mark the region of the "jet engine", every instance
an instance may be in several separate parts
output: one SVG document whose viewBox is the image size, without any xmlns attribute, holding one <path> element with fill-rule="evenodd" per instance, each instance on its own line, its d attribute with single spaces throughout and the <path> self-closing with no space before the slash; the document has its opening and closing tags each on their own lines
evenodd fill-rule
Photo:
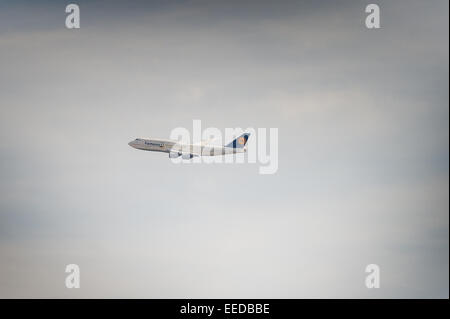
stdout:
<svg viewBox="0 0 450 319">
<path fill-rule="evenodd" d="M 188 153 L 183 153 L 182 156 L 182 158 L 186 160 L 189 159 L 193 158 L 193 155 Z"/>
<path fill-rule="evenodd" d="M 180 156 L 180 153 L 178 152 L 169 152 L 169 158 L 176 158 Z"/>
</svg>

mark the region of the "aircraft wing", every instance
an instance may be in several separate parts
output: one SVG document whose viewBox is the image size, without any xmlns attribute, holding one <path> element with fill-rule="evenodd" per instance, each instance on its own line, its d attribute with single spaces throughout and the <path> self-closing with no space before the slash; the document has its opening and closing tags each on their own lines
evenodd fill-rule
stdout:
<svg viewBox="0 0 450 319">
<path fill-rule="evenodd" d="M 203 140 L 198 143 L 193 144 L 193 145 L 197 145 L 204 146 L 208 145 L 217 138 L 208 138 L 210 139 Z"/>
</svg>

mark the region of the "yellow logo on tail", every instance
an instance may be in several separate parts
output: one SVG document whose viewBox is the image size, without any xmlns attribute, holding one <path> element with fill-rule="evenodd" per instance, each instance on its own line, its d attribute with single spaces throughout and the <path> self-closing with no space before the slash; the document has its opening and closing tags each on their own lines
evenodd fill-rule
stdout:
<svg viewBox="0 0 450 319">
<path fill-rule="evenodd" d="M 245 144 L 245 140 L 244 137 L 240 137 L 238 140 L 238 143 L 241 145 Z"/>
</svg>

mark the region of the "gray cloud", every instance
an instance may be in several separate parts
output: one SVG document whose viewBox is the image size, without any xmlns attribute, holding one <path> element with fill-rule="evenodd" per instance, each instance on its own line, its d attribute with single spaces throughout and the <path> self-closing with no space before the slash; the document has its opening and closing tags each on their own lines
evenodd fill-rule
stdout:
<svg viewBox="0 0 450 319">
<path fill-rule="evenodd" d="M 154 298 L 237 297 L 292 298 L 315 297 L 393 298 L 430 297 L 448 298 L 448 144 L 448 1 L 434 1 L 431 5 L 413 1 L 379 2 L 382 12 L 382 29 L 374 31 L 364 28 L 364 2 L 343 1 L 327 5 L 310 2 L 134 2 L 126 7 L 119 2 L 81 2 L 81 30 L 64 29 L 64 4 L 45 3 L 4 3 L 0 11 L 0 261 L 0 297 L 150 297 Z M 137 136 L 167 137 L 174 126 L 192 127 L 192 119 L 201 119 L 203 127 L 279 127 L 279 171 L 274 176 L 260 176 L 256 165 L 173 165 L 164 154 L 137 152 L 126 143 Z M 82 289 L 75 291 L 64 288 L 65 264 L 79 263 L 82 274 Z M 365 266 L 371 262 L 381 265 L 381 288 L 375 291 L 364 288 Z"/>
</svg>

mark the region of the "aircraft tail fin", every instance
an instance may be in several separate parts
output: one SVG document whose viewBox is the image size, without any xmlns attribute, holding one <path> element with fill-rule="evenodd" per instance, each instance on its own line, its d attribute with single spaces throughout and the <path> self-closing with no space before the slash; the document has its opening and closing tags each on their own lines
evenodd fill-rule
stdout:
<svg viewBox="0 0 450 319">
<path fill-rule="evenodd" d="M 247 142 L 250 135 L 250 133 L 244 133 L 238 137 L 230 143 L 225 146 L 225 147 L 234 148 L 243 148 L 245 147 Z"/>
</svg>

